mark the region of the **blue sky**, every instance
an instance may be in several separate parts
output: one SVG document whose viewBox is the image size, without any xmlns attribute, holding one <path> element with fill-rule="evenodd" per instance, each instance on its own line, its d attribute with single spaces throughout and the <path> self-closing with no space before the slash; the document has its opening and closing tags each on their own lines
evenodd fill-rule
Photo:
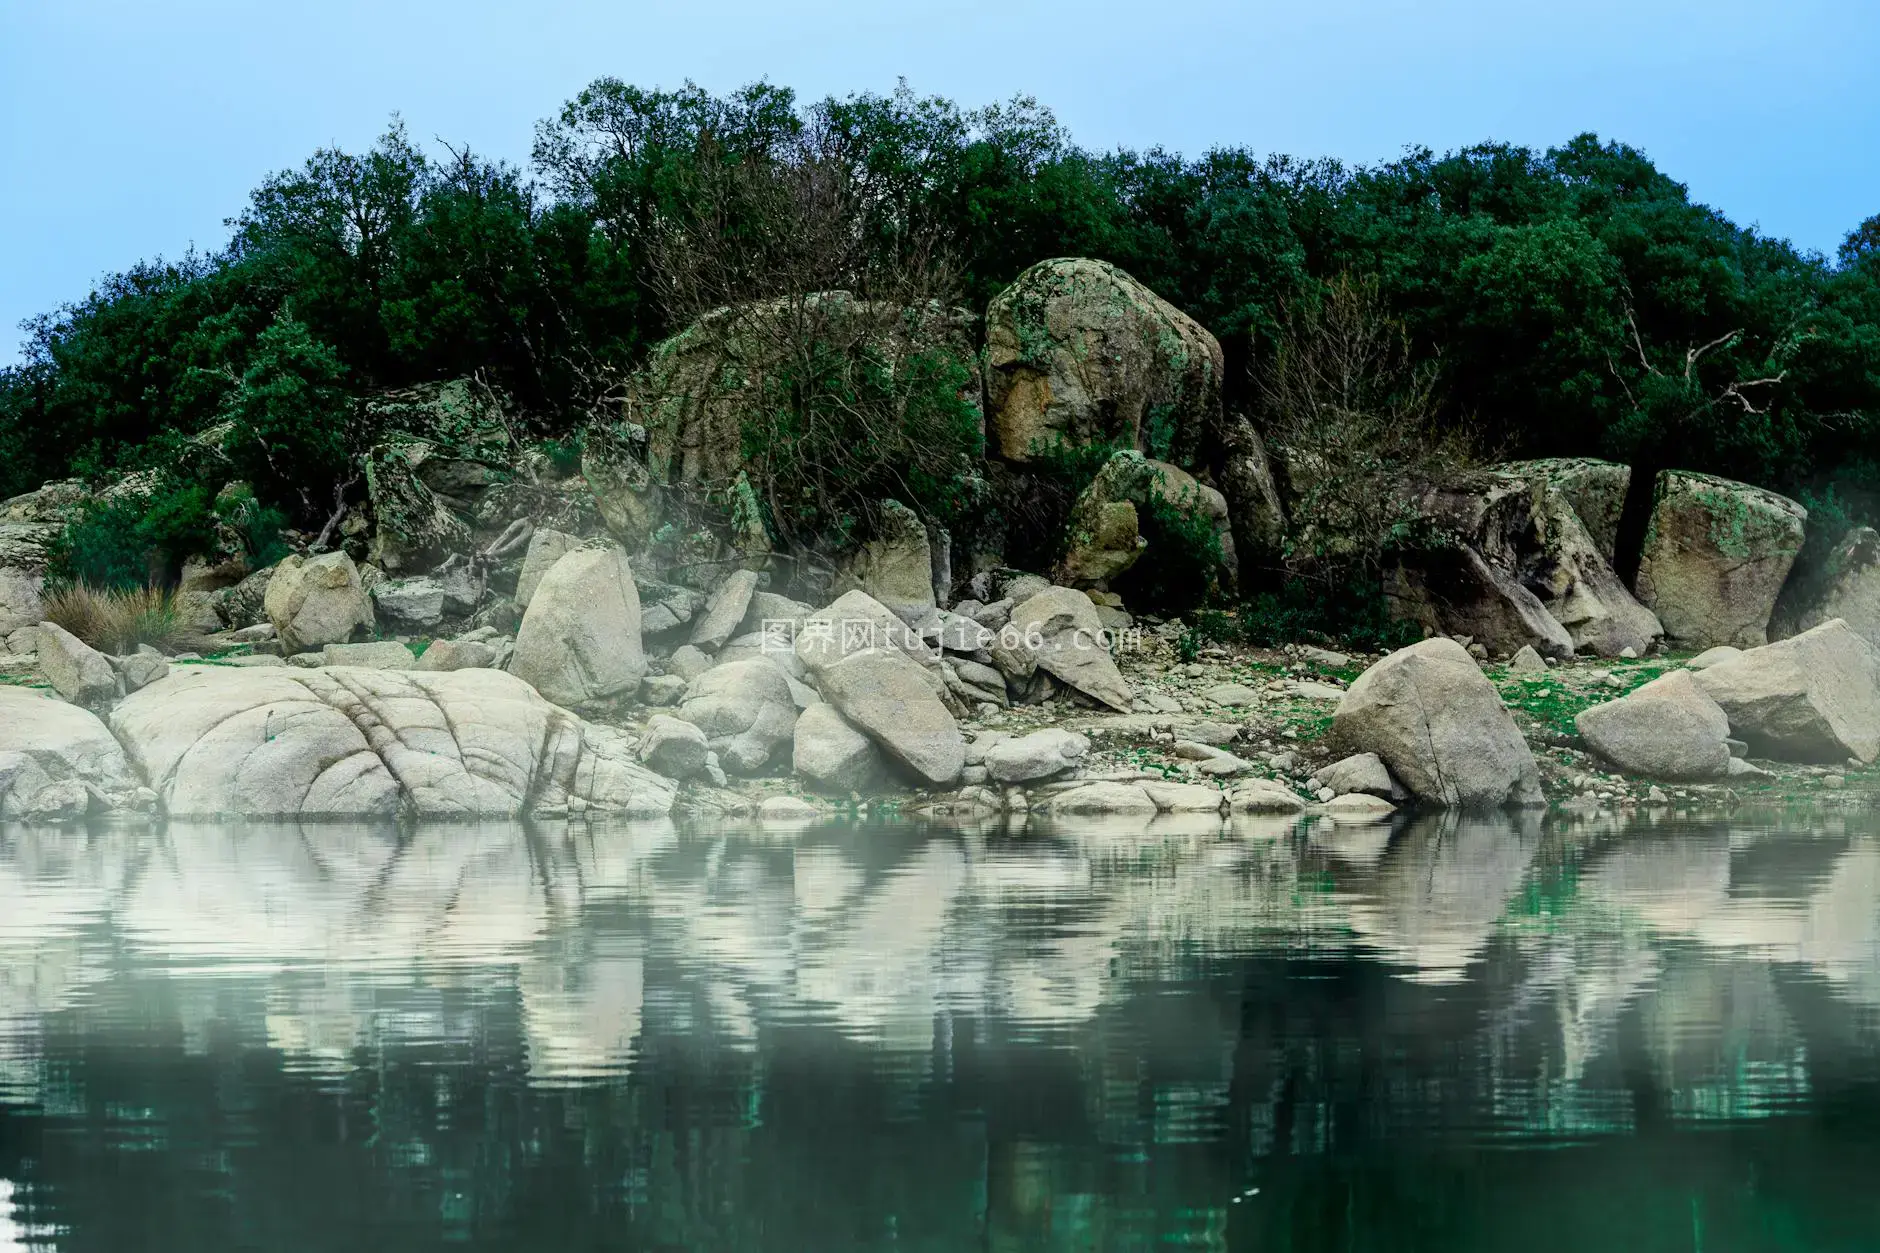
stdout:
<svg viewBox="0 0 1880 1253">
<path fill-rule="evenodd" d="M 1586 129 L 1640 145 L 1699 199 L 1803 246 L 1830 252 L 1849 227 L 1880 210 L 1880 7 L 1869 0 L 1582 0 L 1575 4 L 1464 0 L 1319 0 L 1315 3 L 1064 0 L 848 0 L 790 5 L 752 0 L 684 4 L 365 0 L 255 3 L 226 0 L 0 0 L 0 363 L 15 359 L 19 320 L 83 295 L 97 276 L 144 258 L 223 243 L 223 222 L 268 171 L 298 163 L 318 145 L 367 146 L 397 110 L 418 139 L 443 138 L 522 163 L 533 123 L 597 75 L 671 87 L 688 78 L 721 90 L 764 76 L 809 96 L 909 85 L 972 105 L 1032 93 L 1088 147 L 1163 145 L 1193 154 L 1215 143 L 1374 162 L 1417 144 L 1443 149 L 1490 138 L 1545 147 Z"/>
</svg>

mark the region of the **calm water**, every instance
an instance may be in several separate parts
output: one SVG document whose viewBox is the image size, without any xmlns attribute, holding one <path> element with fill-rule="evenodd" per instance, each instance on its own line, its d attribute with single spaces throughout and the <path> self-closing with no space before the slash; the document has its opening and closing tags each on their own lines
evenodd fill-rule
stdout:
<svg viewBox="0 0 1880 1253">
<path fill-rule="evenodd" d="M 0 1250 L 792 1250 L 1570 1250 L 1873 1250 L 1880 1247 L 1880 820 L 1533 820 L 1525 824 L 1433 820 L 1405 828 L 1073 829 L 1004 835 L 908 826 L 763 830 L 442 828 L 403 834 L 368 829 L 173 827 L 163 832 L 0 830 Z"/>
</svg>

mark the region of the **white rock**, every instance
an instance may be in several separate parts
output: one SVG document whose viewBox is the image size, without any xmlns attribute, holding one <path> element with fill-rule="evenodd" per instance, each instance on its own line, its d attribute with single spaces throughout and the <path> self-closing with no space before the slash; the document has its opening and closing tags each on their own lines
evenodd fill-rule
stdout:
<svg viewBox="0 0 1880 1253">
<path fill-rule="evenodd" d="M 761 772 L 768 764 L 778 746 L 791 738 L 798 713 L 784 672 L 764 659 L 748 659 L 717 666 L 692 681 L 677 715 L 703 731 L 727 772 L 749 775 Z"/>
<path fill-rule="evenodd" d="M 119 681 L 116 673 L 105 656 L 56 624 L 49 621 L 40 623 L 38 630 L 38 668 L 55 690 L 75 704 L 94 707 L 108 703 L 119 692 Z"/>
<path fill-rule="evenodd" d="M 1304 812 L 1307 804 L 1292 789 L 1274 780 L 1257 778 L 1243 781 L 1231 794 L 1229 803 L 1232 811 L 1242 813 L 1295 814 Z"/>
<path fill-rule="evenodd" d="M 1744 650 L 1728 645 L 1719 645 L 1702 651 L 1685 663 L 1685 668 L 1694 672 L 1701 671 L 1741 656 Z"/>
<path fill-rule="evenodd" d="M 1753 649 L 1697 673 L 1694 681 L 1727 715 L 1732 735 L 1763 755 L 1782 760 L 1837 762 L 1852 758 L 1868 763 L 1880 752 L 1880 693 L 1875 673 L 1880 664 L 1871 646 L 1842 620 L 1835 619 L 1781 642 Z"/>
<path fill-rule="evenodd" d="M 798 718 L 794 731 L 793 768 L 796 774 L 816 789 L 838 793 L 862 792 L 880 781 L 882 770 L 881 754 L 866 735 L 848 724 L 831 704 L 819 703 L 805 709 Z"/>
<path fill-rule="evenodd" d="M 490 644 L 480 641 L 450 640 L 435 640 L 428 646 L 413 668 L 420 671 L 439 672 L 495 666 L 498 651 Z"/>
<path fill-rule="evenodd" d="M 417 660 L 407 646 L 396 641 L 377 641 L 353 644 L 328 644 L 321 650 L 322 666 L 353 666 L 372 669 L 399 670 L 415 669 Z"/>
<path fill-rule="evenodd" d="M 1460 644 L 1438 636 L 1395 652 L 1372 666 L 1351 685 L 1334 714 L 1334 733 L 1353 750 L 1377 753 L 1398 781 L 1419 799 L 1448 806 L 1479 807 L 1541 804 L 1543 799 L 1536 762 L 1495 688 Z"/>
<path fill-rule="evenodd" d="M 508 669 L 554 703 L 573 709 L 635 692 L 647 669 L 641 643 L 639 595 L 624 551 L 612 546 L 577 549 L 564 555 L 538 583 L 519 629 Z"/>
<path fill-rule="evenodd" d="M 937 695 L 922 668 L 899 651 L 871 650 L 852 654 L 820 670 L 820 694 L 850 723 L 870 736 L 889 756 L 906 766 L 926 782 L 941 787 L 956 781 L 964 764 L 964 744 L 957 722 Z"/>
<path fill-rule="evenodd" d="M 75 782 L 88 796 L 94 788 L 107 807 L 131 808 L 138 782 L 121 747 L 97 715 L 37 691 L 0 685 L 0 817 L 20 817 L 43 814 L 34 803 L 42 789 Z M 61 808 L 70 789 L 65 787 L 46 803 Z"/>
<path fill-rule="evenodd" d="M 399 630 L 422 631 L 436 625 L 443 617 L 445 597 L 444 586 L 432 578 L 416 577 L 380 582 L 369 589 L 376 617 L 389 626 Z"/>
<path fill-rule="evenodd" d="M 1716 778 L 1724 774 L 1731 756 L 1727 743 L 1730 727 L 1725 711 L 1698 686 L 1690 672 L 1676 669 L 1617 700 L 1583 710 L 1575 718 L 1577 730 L 1593 751 L 1626 773 L 1676 781 Z"/>
<path fill-rule="evenodd" d="M 264 601 L 265 611 L 287 653 L 317 650 L 327 644 L 348 642 L 358 632 L 370 633 L 377 626 L 374 610 L 352 558 L 342 551 L 307 558 L 295 553 L 278 564 L 268 582 Z"/>
<path fill-rule="evenodd" d="M 1118 782 L 1098 781 L 1079 785 L 1051 795 L 1041 808 L 1056 815 L 1083 814 L 1150 815 L 1159 811 L 1156 803 L 1142 786 Z"/>
<path fill-rule="evenodd" d="M 738 570 L 731 573 L 710 595 L 702 615 L 695 623 L 690 642 L 695 646 L 706 651 L 716 651 L 732 638 L 745 618 L 758 582 L 758 573 L 748 570 Z"/>
<path fill-rule="evenodd" d="M 686 779 L 702 773 L 711 748 L 704 731 L 691 722 L 665 715 L 654 715 L 649 721 L 638 750 L 639 759 L 661 774 L 674 779 Z"/>
<path fill-rule="evenodd" d="M 574 535 L 548 528 L 539 528 L 533 531 L 519 575 L 514 599 L 517 605 L 526 609 L 542 579 L 562 557 L 581 546 L 581 540 Z"/>
<path fill-rule="evenodd" d="M 1377 796 L 1389 800 L 1403 799 L 1408 794 L 1396 784 L 1382 760 L 1374 753 L 1362 753 L 1349 756 L 1318 771 L 1322 783 L 1337 795 L 1360 793 Z"/>
<path fill-rule="evenodd" d="M 1513 674 L 1545 674 L 1548 668 L 1546 661 L 1532 646 L 1524 644 L 1514 655 L 1509 664 L 1509 671 Z"/>
<path fill-rule="evenodd" d="M 1045 728 L 1020 737 L 1004 739 L 983 751 L 983 762 L 992 780 L 1009 784 L 1050 778 L 1074 768 L 1088 755 L 1090 742 L 1082 735 L 1056 728 Z"/>
<path fill-rule="evenodd" d="M 1069 686 L 1118 711 L 1129 712 L 1135 696 L 1108 651 L 1106 632 L 1088 594 L 1075 589 L 1051 586 L 1017 605 L 993 652 L 1002 670 L 1011 676 L 1015 669 L 1028 676 L 1037 667 Z"/>
<path fill-rule="evenodd" d="M 1140 785 L 1160 812 L 1188 814 L 1197 813 L 1221 813 L 1226 803 L 1226 794 L 1217 788 L 1200 784 L 1153 781 L 1144 781 Z"/>
</svg>

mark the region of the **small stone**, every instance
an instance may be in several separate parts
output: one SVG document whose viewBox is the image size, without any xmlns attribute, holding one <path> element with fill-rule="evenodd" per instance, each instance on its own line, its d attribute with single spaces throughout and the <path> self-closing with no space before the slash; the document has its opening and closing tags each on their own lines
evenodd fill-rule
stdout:
<svg viewBox="0 0 1880 1253">
<path fill-rule="evenodd" d="M 1651 803 L 1660 804 L 1666 803 L 1669 799 L 1662 789 L 1656 786 L 1652 786 L 1648 791 L 1646 799 Z"/>
<path fill-rule="evenodd" d="M 1627 646 L 1620 651 L 1619 656 L 1622 659 L 1634 659 L 1638 658 L 1639 654 L 1636 648 L 1631 646 Z"/>
<path fill-rule="evenodd" d="M 1841 774 L 1828 774 L 1823 777 L 1822 782 L 1825 787 L 1832 789 L 1838 789 L 1846 786 L 1846 777 Z"/>
<path fill-rule="evenodd" d="M 1514 674 L 1544 674 L 1547 668 L 1545 660 L 1531 645 L 1523 645 L 1515 654 L 1509 665 L 1510 672 Z"/>
</svg>

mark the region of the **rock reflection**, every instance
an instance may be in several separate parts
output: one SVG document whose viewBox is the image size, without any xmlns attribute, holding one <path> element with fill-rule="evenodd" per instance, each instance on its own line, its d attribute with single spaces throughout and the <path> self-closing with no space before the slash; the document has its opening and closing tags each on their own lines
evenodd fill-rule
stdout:
<svg viewBox="0 0 1880 1253">
<path fill-rule="evenodd" d="M 930 1052 L 957 1021 L 990 1023 L 1008 1040 L 1083 1040 L 1148 982 L 1203 977 L 1229 960 L 1375 961 L 1398 983 L 1469 989 L 1461 1014 L 1412 1014 L 1395 1024 L 1436 1049 L 1460 1029 L 1491 1058 L 1543 1083 L 1510 1086 L 1509 1116 L 1602 1120 L 1546 1084 L 1576 1085 L 1597 1071 L 1632 1007 L 1662 1076 L 1685 1090 L 1715 1084 L 1725 1038 L 1772 1101 L 1793 1088 L 1801 1042 L 1784 1003 L 1783 970 L 1822 980 L 1840 1005 L 1880 1007 L 1880 842 L 1873 827 L 1615 824 L 1604 829 L 1443 815 L 1400 826 L 1162 824 L 1034 829 L 1019 835 L 884 827 L 820 827 L 809 831 L 679 830 L 667 823 L 600 829 L 498 825 L 395 829 L 173 825 L 161 832 L 7 830 L 0 843 L 0 1089 L 29 1084 L 33 1042 L 49 1017 L 75 1012 L 96 1031 L 112 1031 L 110 1016 L 85 1017 L 89 997 L 105 984 L 243 984 L 252 1028 L 300 1069 L 344 1075 L 362 1046 L 461 1041 L 479 1022 L 463 997 L 512 1000 L 530 1076 L 540 1082 L 624 1073 L 647 1033 L 709 1033 L 715 1048 L 753 1048 L 768 1025 L 808 1024 L 892 1053 Z M 225 996 L 163 998 L 185 1040 L 204 1041 L 232 1003 Z"/>
</svg>

